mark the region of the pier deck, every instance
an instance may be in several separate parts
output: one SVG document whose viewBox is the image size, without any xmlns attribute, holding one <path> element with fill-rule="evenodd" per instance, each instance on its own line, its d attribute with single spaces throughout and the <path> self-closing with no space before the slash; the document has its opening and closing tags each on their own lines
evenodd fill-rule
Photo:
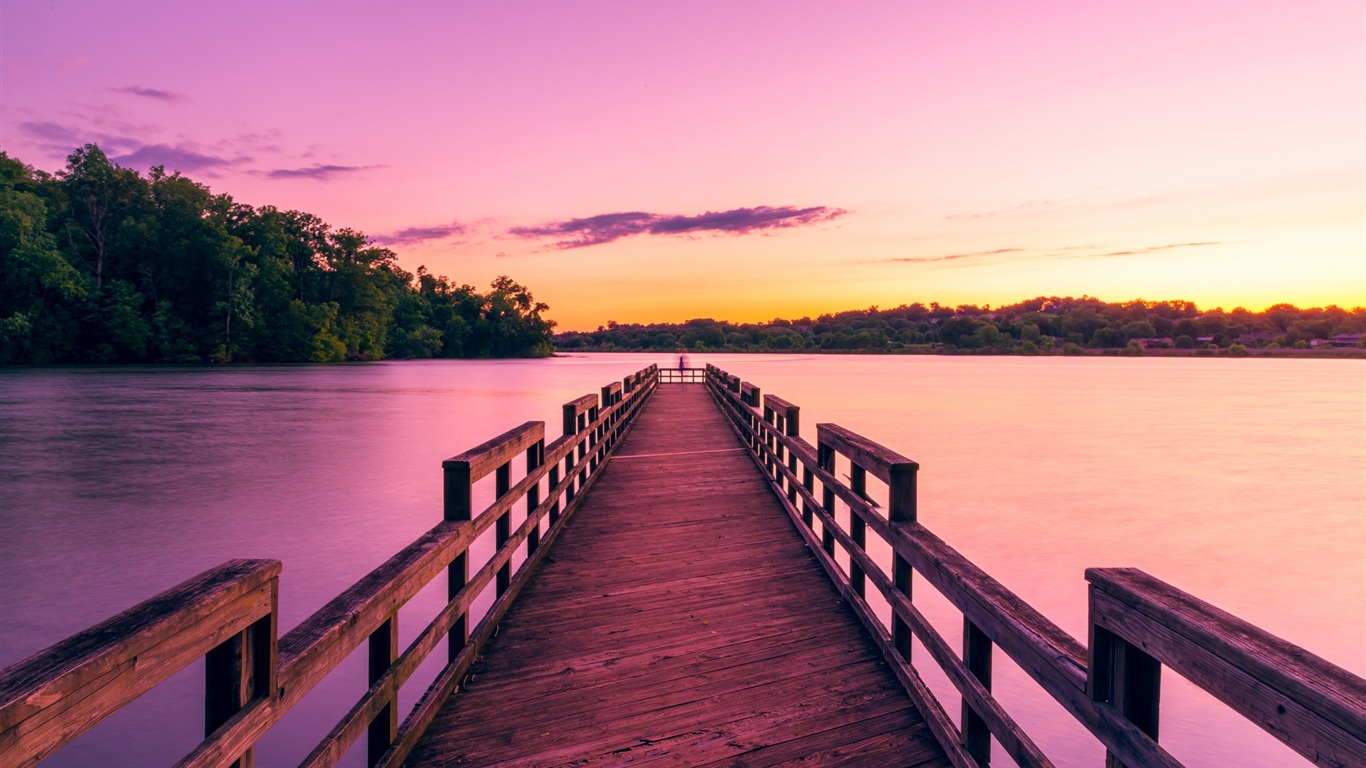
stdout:
<svg viewBox="0 0 1366 768">
<path fill-rule="evenodd" d="M 447 703 L 406 764 L 412 766 L 483 765 L 776 765 L 949 765 L 943 752 L 861 624 L 842 602 L 702 384 L 660 388 L 524 594 L 509 612 L 461 691 Z"/>
</svg>

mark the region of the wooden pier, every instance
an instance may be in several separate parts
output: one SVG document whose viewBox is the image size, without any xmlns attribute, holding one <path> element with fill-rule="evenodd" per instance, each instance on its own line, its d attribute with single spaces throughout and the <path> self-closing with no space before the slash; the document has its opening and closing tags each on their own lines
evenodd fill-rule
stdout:
<svg viewBox="0 0 1366 768">
<path fill-rule="evenodd" d="M 407 762 L 411 766 L 441 766 L 458 755 L 469 765 L 544 764 L 633 765 L 664 758 L 679 765 L 770 765 L 805 757 L 805 765 L 949 765 L 942 750 L 878 654 L 878 650 L 813 560 L 760 473 L 702 385 L 667 388 L 655 395 L 535 580 L 507 616 L 461 694 L 448 702 Z M 480 716 L 498 712 L 535 712 L 534 718 Z"/>
<path fill-rule="evenodd" d="M 529 422 L 446 461 L 443 520 L 283 637 L 277 627 L 278 561 L 232 560 L 0 672 L 0 768 L 33 765 L 198 658 L 205 658 L 205 739 L 180 766 L 251 766 L 256 741 L 356 649 L 368 647 L 370 687 L 301 765 L 334 766 L 353 748 L 363 749 L 369 765 L 827 765 L 984 766 L 1003 758 L 1025 766 L 1053 765 L 991 693 L 992 655 L 1005 653 L 1106 748 L 1108 766 L 1180 766 L 1158 743 L 1162 668 L 1176 671 L 1319 766 L 1366 766 L 1366 681 L 1136 569 L 1090 569 L 1090 627 L 1085 643 L 1071 637 L 916 521 L 916 463 L 837 424 L 816 424 L 814 446 L 802 437 L 800 408 L 720 369 L 662 369 L 652 366 L 563 405 L 560 436 L 548 441 L 544 422 Z M 444 578 L 450 600 L 406 648 L 398 648 L 397 611 L 427 584 Z M 918 589 L 933 588 L 963 614 L 963 636 L 952 643 L 928 624 L 911 598 L 912 573 Z M 398 691 L 434 651 L 447 657 L 443 670 L 409 712 L 398 712 Z M 941 670 L 958 691 L 954 701 L 939 701 L 920 678 L 926 664 Z M 497 551 L 473 563 L 471 543 L 490 530 Z M 475 510 L 476 484 L 492 484 L 490 505 Z M 470 615 L 480 596 L 493 597 L 485 614 Z"/>
</svg>

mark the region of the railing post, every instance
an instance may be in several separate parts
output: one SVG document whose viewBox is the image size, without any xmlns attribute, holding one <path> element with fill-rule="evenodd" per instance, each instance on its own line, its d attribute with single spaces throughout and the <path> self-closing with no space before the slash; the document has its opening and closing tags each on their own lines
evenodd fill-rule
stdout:
<svg viewBox="0 0 1366 768">
<path fill-rule="evenodd" d="M 760 413 L 754 409 L 762 407 L 762 397 L 760 387 L 752 386 L 749 405 L 751 407 L 747 415 L 753 435 L 751 439 L 753 449 L 756 454 L 763 452 L 763 431 L 759 424 L 760 420 Z M 765 463 L 769 466 L 769 460 L 765 457 Z"/>
<path fill-rule="evenodd" d="M 593 413 L 592 420 L 596 421 L 601 413 L 611 412 L 607 419 L 604 419 L 602 424 L 595 428 L 591 437 L 591 442 L 592 457 L 590 461 L 590 472 L 595 472 L 598 466 L 599 456 L 598 445 L 605 441 L 610 444 L 611 440 L 611 425 L 617 414 L 612 409 L 614 404 L 613 391 L 613 384 L 601 387 L 600 400 L 600 410 Z"/>
<path fill-rule="evenodd" d="M 575 403 L 568 403 L 562 406 L 562 435 L 567 436 L 573 435 L 577 432 L 578 417 Z"/>
<path fill-rule="evenodd" d="M 596 447 L 599 441 L 601 430 L 600 426 L 590 429 L 589 426 L 597 422 L 600 414 L 600 406 L 594 406 L 585 414 L 581 416 L 580 430 L 588 433 L 579 446 L 579 456 L 580 460 L 592 453 L 587 467 L 580 470 L 579 474 L 578 485 L 581 490 L 586 484 L 589 474 L 596 469 L 597 463 Z"/>
<path fill-rule="evenodd" d="M 781 474 L 776 470 L 775 461 L 780 464 L 785 457 L 783 445 L 777 441 L 769 430 L 764 431 L 764 443 L 768 450 L 765 457 L 765 469 L 771 479 L 778 483 L 779 488 L 783 488 Z M 779 415 L 765 402 L 763 408 L 763 421 L 774 430 L 780 430 L 784 428 L 783 417 Z"/>
<path fill-rule="evenodd" d="M 557 492 L 549 509 L 548 518 L 548 529 L 553 528 L 558 521 L 561 507 L 560 497 Z M 557 462 L 548 469 L 548 486 L 552 490 L 558 486 L 560 481 L 560 466 Z"/>
<path fill-rule="evenodd" d="M 864 551 L 866 544 L 866 523 L 862 517 L 850 509 L 850 535 L 859 551 Z M 861 498 L 867 500 L 866 485 L 866 470 L 858 464 L 851 464 L 850 483 L 851 490 Z M 865 598 L 865 574 L 863 568 L 857 563 L 853 553 L 850 553 L 850 583 L 857 595 Z"/>
<path fill-rule="evenodd" d="M 811 468 L 803 464 L 802 483 L 809 495 L 814 493 L 814 474 Z M 814 521 L 814 512 L 807 500 L 803 497 L 802 506 L 802 515 L 803 521 L 808 529 L 813 529 Z"/>
<path fill-rule="evenodd" d="M 991 691 L 992 649 L 993 645 L 989 637 L 966 616 L 964 616 L 963 659 L 970 673 L 974 675 L 987 691 Z M 980 766 L 990 765 L 991 735 L 986 723 L 964 698 L 962 704 L 962 714 L 960 728 L 964 745 L 967 751 Z"/>
<path fill-rule="evenodd" d="M 443 463 L 444 508 L 444 519 L 448 521 L 470 521 L 472 514 L 472 485 L 470 468 L 467 462 L 449 460 Z M 469 567 L 467 548 L 456 556 L 448 568 L 448 600 L 454 600 L 468 583 Z M 448 636 L 448 658 L 454 662 L 468 641 L 468 612 L 462 612 L 453 623 Z"/>
<path fill-rule="evenodd" d="M 797 438 L 799 434 L 799 410 L 797 406 L 789 405 L 784 416 L 784 434 L 790 437 Z M 795 506 L 797 495 L 795 480 L 797 469 L 797 455 L 789 450 L 787 454 L 788 467 L 794 480 L 789 480 L 788 487 L 788 499 Z"/>
<path fill-rule="evenodd" d="M 510 537 L 510 511 L 506 511 L 497 518 L 495 525 L 495 552 L 500 551 L 506 544 Z M 510 478 L 511 467 L 510 462 L 505 462 L 495 470 L 495 499 L 501 499 L 509 490 L 511 485 Z M 510 585 L 512 563 L 511 558 L 499 569 L 496 575 L 496 595 L 501 597 Z"/>
<path fill-rule="evenodd" d="M 271 579 L 271 612 L 205 654 L 205 737 L 209 736 L 254 699 L 273 696 L 277 686 L 276 674 L 278 579 Z M 231 764 L 235 768 L 252 768 L 254 764 L 254 749 L 248 749 Z"/>
<path fill-rule="evenodd" d="M 1090 623 L 1090 643 L 1088 665 L 1088 692 L 1092 700 L 1109 704 L 1141 731 L 1156 741 L 1158 734 L 1161 665 L 1157 660 L 1122 638 L 1095 624 L 1094 619 Z M 1106 768 L 1126 768 L 1120 758 L 1107 750 Z"/>
<path fill-rule="evenodd" d="M 912 463 L 893 468 L 889 485 L 889 499 L 888 516 L 890 522 L 915 522 L 917 518 L 916 477 L 918 466 Z M 910 600 L 912 592 L 912 569 L 910 563 L 894 551 L 893 556 L 893 580 L 895 588 Z M 892 618 L 893 640 L 896 649 L 906 660 L 910 661 L 912 635 L 910 627 L 899 615 L 894 613 Z"/>
<path fill-rule="evenodd" d="M 822 522 L 822 547 L 825 552 L 833 557 L 835 549 L 835 539 L 832 527 L 836 511 L 835 492 L 828 482 L 823 482 L 822 506 L 830 519 Z M 835 470 L 835 450 L 830 446 L 818 441 L 818 463 L 821 469 L 833 476 Z"/>
<path fill-rule="evenodd" d="M 541 467 L 544 462 L 544 440 L 542 439 L 527 449 L 526 454 L 526 471 L 528 476 Z M 539 481 L 527 490 L 526 499 L 526 513 L 528 517 L 533 516 L 540 503 L 540 483 Z M 527 557 L 530 558 L 538 550 L 540 542 L 540 523 L 538 522 L 527 534 Z"/>
<path fill-rule="evenodd" d="M 392 667 L 398 656 L 397 612 L 370 635 L 368 645 L 368 681 L 371 686 Z M 367 766 L 379 765 L 380 760 L 397 737 L 398 719 L 396 696 L 392 696 L 387 699 L 383 708 L 370 723 L 367 734 Z"/>
</svg>

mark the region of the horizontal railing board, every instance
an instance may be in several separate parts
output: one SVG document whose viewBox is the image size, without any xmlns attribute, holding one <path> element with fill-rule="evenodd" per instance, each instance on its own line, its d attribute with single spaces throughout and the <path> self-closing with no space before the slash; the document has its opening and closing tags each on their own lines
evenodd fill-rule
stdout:
<svg viewBox="0 0 1366 768">
<path fill-rule="evenodd" d="M 821 423 L 817 425 L 818 435 L 818 442 L 830 446 L 884 482 L 889 484 L 894 482 L 894 478 L 907 474 L 913 474 L 919 468 L 917 463 L 859 434 L 833 423 Z"/>
<path fill-rule="evenodd" d="M 291 630 L 280 641 L 280 684 L 282 696 L 290 706 L 304 696 L 404 604 L 435 578 L 494 521 L 481 515 L 479 521 L 442 522 L 382 564 Z"/>
<path fill-rule="evenodd" d="M 254 699 L 233 715 L 209 737 L 176 764 L 174 768 L 226 768 L 235 764 L 242 754 L 253 747 L 279 718 L 283 711 L 278 696 Z"/>
<path fill-rule="evenodd" d="M 572 435 L 579 431 L 579 425 L 580 417 L 598 407 L 599 395 L 588 394 L 562 405 L 562 435 Z"/>
<path fill-rule="evenodd" d="M 1087 569 L 1086 576 L 1091 583 L 1092 621 L 1131 643 L 1202 688 L 1310 760 L 1325 766 L 1366 765 L 1366 680 L 1256 626 L 1135 568 Z"/>
<path fill-rule="evenodd" d="M 468 468 L 471 482 L 479 480 L 519 455 L 538 442 L 544 440 L 545 432 L 544 421 L 529 421 L 481 444 L 444 461 L 442 466 L 448 468 Z"/>
<path fill-rule="evenodd" d="M 7 668 L 0 677 L 0 766 L 32 765 L 274 610 L 274 583 L 282 567 L 274 560 L 233 560 L 216 567 Z"/>
</svg>

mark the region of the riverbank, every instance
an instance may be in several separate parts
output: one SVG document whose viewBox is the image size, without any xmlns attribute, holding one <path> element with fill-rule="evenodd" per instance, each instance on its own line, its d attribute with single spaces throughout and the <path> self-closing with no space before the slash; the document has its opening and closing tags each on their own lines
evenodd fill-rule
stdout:
<svg viewBox="0 0 1366 768">
<path fill-rule="evenodd" d="M 1151 348 L 1138 351 L 1116 348 L 1096 349 L 1079 347 L 1073 350 L 1036 351 L 980 349 L 936 349 L 925 347 L 905 347 L 897 349 L 876 350 L 802 349 L 737 350 L 703 350 L 688 354 L 755 355 L 902 356 L 907 355 L 944 356 L 1047 357 L 1124 357 L 1277 358 L 1330 359 L 1366 359 L 1366 348 L 1339 348 L 1325 347 L 1314 349 L 1274 348 L 1228 348 L 1206 349 Z M 557 349 L 554 357 L 571 357 L 584 354 L 677 355 L 668 351 L 620 349 L 569 350 Z"/>
</svg>

